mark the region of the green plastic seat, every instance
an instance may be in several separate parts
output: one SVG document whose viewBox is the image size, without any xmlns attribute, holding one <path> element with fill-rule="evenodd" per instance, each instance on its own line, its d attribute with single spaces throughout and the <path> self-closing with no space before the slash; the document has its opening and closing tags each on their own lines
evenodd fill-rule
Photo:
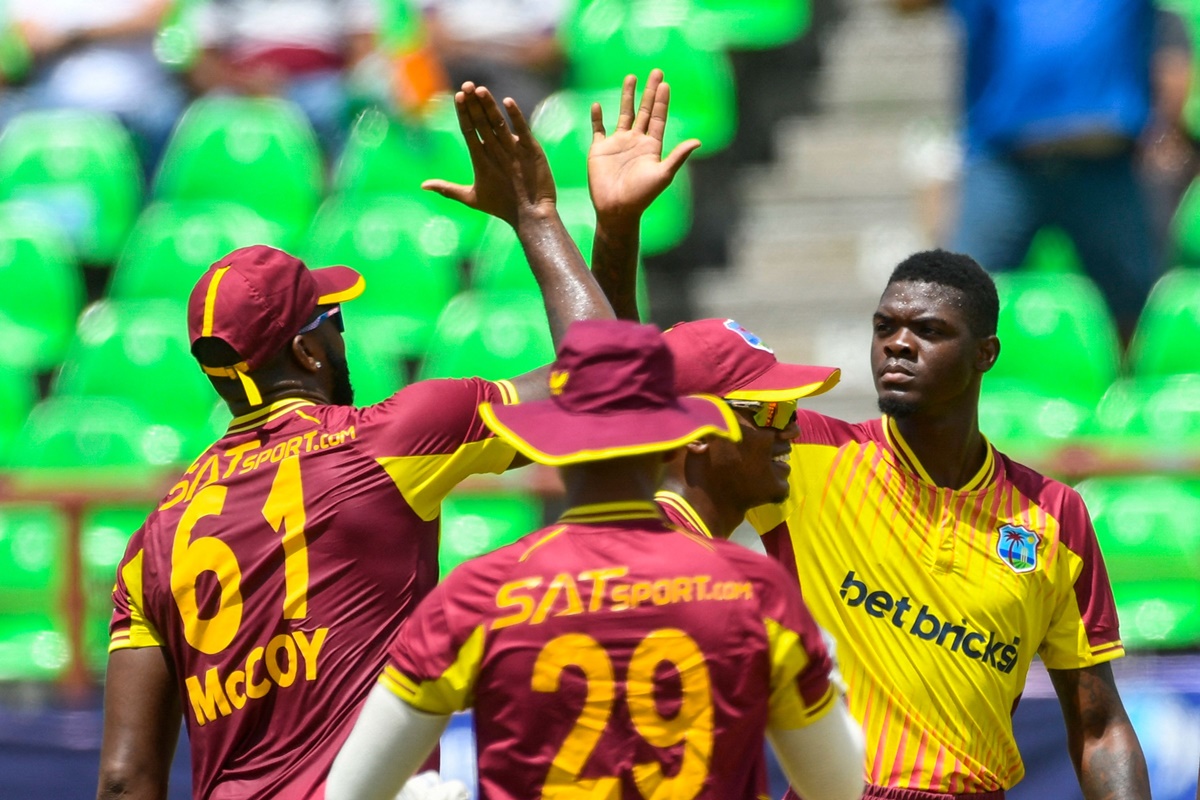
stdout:
<svg viewBox="0 0 1200 800">
<path fill-rule="evenodd" d="M 459 493 L 448 496 L 442 506 L 439 564 L 441 576 L 445 576 L 461 563 L 511 543 L 543 525 L 543 507 L 539 498 L 524 494 L 473 494 Z"/>
<path fill-rule="evenodd" d="M 81 557 L 85 606 L 84 625 L 84 653 L 86 661 L 93 671 L 102 673 L 107 662 L 108 628 L 113 609 L 112 595 L 117 569 L 131 536 L 142 524 L 153 508 L 153 503 L 139 506 L 103 505 L 90 508 L 83 516 L 81 528 Z"/>
<path fill-rule="evenodd" d="M 395 353 L 405 356 L 421 354 L 442 310 L 459 289 L 458 233 L 454 225 L 431 209 L 426 202 L 409 197 L 383 195 L 356 198 L 341 196 L 328 199 L 317 213 L 307 239 L 305 261 L 311 265 L 348 264 L 360 271 L 366 280 L 366 291 L 344 310 L 347 329 L 369 323 L 374 336 L 391 342 Z"/>
<path fill-rule="evenodd" d="M 1200 352 L 1195 348 L 1200 339 L 1200 269 L 1177 269 L 1169 272 L 1156 283 L 1139 317 L 1129 352 L 1129 361 L 1134 374 L 1144 376 L 1186 373 L 1200 373 Z"/>
<path fill-rule="evenodd" d="M 1200 178 L 1192 182 L 1178 204 L 1171 224 L 1172 262 L 1177 265 L 1195 267 L 1200 266 Z"/>
<path fill-rule="evenodd" d="M 28 112 L 13 119 L 0 137 L 0 200 L 24 199 L 42 206 L 66 232 L 82 262 L 89 264 L 107 264 L 114 261 L 141 205 L 143 191 L 140 164 L 130 136 L 115 118 L 94 112 L 68 109 Z"/>
<path fill-rule="evenodd" d="M 587 188 L 587 156 L 592 140 L 590 109 L 593 101 L 603 102 L 609 130 L 615 127 L 620 88 L 603 93 L 565 90 L 552 94 L 539 105 L 530 124 L 545 152 L 560 190 L 560 212 L 566 192 Z M 643 217 L 641 231 L 641 251 L 647 255 L 662 253 L 683 241 L 692 225 L 692 192 L 689 170 L 686 164 L 672 182 L 647 210 Z M 671 120 L 668 124 L 668 137 L 673 133 L 674 113 L 673 108 Z M 589 218 L 595 220 L 588 200 Z M 673 143 L 681 141 L 683 137 L 673 137 Z"/>
<path fill-rule="evenodd" d="M 84 293 L 82 281 L 68 241 L 37 207 L 21 203 L 2 203 L 0 207 L 0 339 L 5 342 L 0 362 L 4 367 L 25 370 L 46 370 L 60 362 L 73 335 Z"/>
<path fill-rule="evenodd" d="M 0 465 L 5 464 L 12 444 L 37 398 L 36 386 L 32 375 L 21 370 L 7 367 L 0 370 Z"/>
<path fill-rule="evenodd" d="M 197 280 L 212 263 L 237 248 L 254 244 L 271 242 L 275 234 L 273 227 L 250 209 L 231 203 L 209 202 L 156 202 L 147 206 L 138 219 L 126 242 L 113 274 L 108 296 L 117 300 L 162 298 L 185 302 Z"/>
<path fill-rule="evenodd" d="M 323 193 L 323 158 L 313 130 L 299 109 L 285 100 L 275 98 L 207 97 L 193 102 L 177 125 L 167 147 L 154 184 L 154 197 L 163 200 L 235 202 L 250 208 L 275 227 L 274 241 L 266 242 L 290 250 L 306 230 Z"/>
<path fill-rule="evenodd" d="M 1080 275 L 1012 272 L 994 275 L 1000 299 L 998 334 L 1001 344 L 1000 355 L 988 378 L 1023 381 L 1048 394 L 1055 394 L 1083 404 L 1095 403 L 1118 375 L 1119 348 L 1115 324 L 1099 291 L 1087 277 Z"/>
<path fill-rule="evenodd" d="M 66 575 L 65 522 L 60 513 L 50 507 L 30 505 L 2 505 L 0 509 L 0 680 L 49 680 L 57 677 L 70 661 L 66 623 L 62 610 L 62 594 Z"/>
<path fill-rule="evenodd" d="M 1030 245 L 1020 269 L 1026 271 L 1049 273 L 1064 273 L 1085 274 L 1082 262 L 1070 237 L 1062 230 L 1054 226 L 1049 226 L 1041 229 L 1036 233 Z"/>
<path fill-rule="evenodd" d="M 138 405 L 149 418 L 186 430 L 202 425 L 218 396 L 192 355 L 187 335 L 185 305 L 167 300 L 102 301 L 91 306 L 80 321 L 77 337 L 68 351 L 67 358 L 53 386 L 53 395 L 84 397 L 94 395 L 125 398 Z"/>
<path fill-rule="evenodd" d="M 418 374 L 419 378 L 456 378 L 476 376 L 491 380 L 512 378 L 552 362 L 554 349 L 541 297 L 538 293 L 520 292 L 490 293 L 468 291 L 458 294 L 443 311 Z"/>
<path fill-rule="evenodd" d="M 1122 379 L 1114 383 L 1101 399 L 1095 412 L 1093 434 L 1099 442 L 1109 449 L 1163 457 L 1183 456 L 1200 450 L 1200 374 Z"/>
<path fill-rule="evenodd" d="M 1073 441 L 1085 431 L 1093 413 L 1091 406 L 1042 389 L 1035 384 L 1013 379 L 993 378 L 990 374 L 985 377 L 979 405 L 979 422 L 981 431 L 1002 451 L 1018 454 L 1021 459 L 1036 459 Z"/>
<path fill-rule="evenodd" d="M 569 65 L 568 87 L 588 91 L 619 91 L 625 76 L 631 73 L 642 79 L 654 68 L 662 68 L 673 92 L 668 131 L 668 145 L 693 136 L 704 144 L 695 157 L 707 157 L 723 150 L 732 142 L 737 123 L 736 90 L 732 67 L 726 54 L 695 34 L 686 3 L 655 3 L 627 4 L 617 0 L 593 0 L 581 3 L 563 38 Z"/>
<path fill-rule="evenodd" d="M 1118 605 L 1123 640 L 1130 646 L 1174 647 L 1198 643 L 1200 607 L 1200 481 L 1172 476 L 1090 478 L 1077 487 L 1089 508 Z"/>
<path fill-rule="evenodd" d="M 719 49 L 734 50 L 768 49 L 782 46 L 796 40 L 806 32 L 811 20 L 811 6 L 808 0 L 691 0 L 692 11 L 690 17 L 694 31 L 700 39 Z"/>
<path fill-rule="evenodd" d="M 436 178 L 469 185 L 473 178 L 468 149 L 459 128 L 451 96 L 447 95 L 430 100 L 422 117 L 401 121 L 376 108 L 368 108 L 359 116 L 349 134 L 347 143 L 334 171 L 333 186 L 336 193 L 346 195 L 418 195 L 423 197 L 432 210 L 452 221 L 458 230 L 461 252 L 468 252 L 476 242 L 487 217 L 456 202 L 420 189 L 423 181 Z"/>
<path fill-rule="evenodd" d="M 60 396 L 44 400 L 35 406 L 15 439 L 8 463 L 16 467 L 68 469 L 83 468 L 95 469 L 108 468 L 143 470 L 187 463 L 199 453 L 186 450 L 187 436 L 175 428 L 151 420 L 135 405 L 126 400 L 97 396 Z"/>
</svg>

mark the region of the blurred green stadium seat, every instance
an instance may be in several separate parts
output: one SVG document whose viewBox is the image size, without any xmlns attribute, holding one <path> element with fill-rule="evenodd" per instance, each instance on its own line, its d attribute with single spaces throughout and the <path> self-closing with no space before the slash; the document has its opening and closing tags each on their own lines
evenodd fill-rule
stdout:
<svg viewBox="0 0 1200 800">
<path fill-rule="evenodd" d="M 14 467 L 67 469 L 82 468 L 130 468 L 141 470 L 189 462 L 198 453 L 184 432 L 149 419 L 137 406 L 125 400 L 98 396 L 60 396 L 44 400 L 35 406 L 14 441 L 8 461 Z"/>
<path fill-rule="evenodd" d="M 288 249 L 294 247 L 308 226 L 323 193 L 323 158 L 311 126 L 297 107 L 282 99 L 225 97 L 206 97 L 193 102 L 177 125 L 166 150 L 154 184 L 154 195 L 157 199 L 195 201 L 230 201 L 250 208 L 276 227 L 275 240 L 266 243 Z"/>
<path fill-rule="evenodd" d="M 377 403 L 389 397 L 408 383 L 410 364 L 414 365 L 420 361 L 420 354 L 405 352 L 404 347 L 408 342 L 396 342 L 381 335 L 370 319 L 351 318 L 343 335 L 346 345 L 346 356 L 354 392 L 355 405 L 362 406 Z"/>
<path fill-rule="evenodd" d="M 1128 451 L 1147 456 L 1176 457 L 1200 451 L 1200 374 L 1137 377 L 1116 381 L 1100 400 L 1094 416 L 1093 434 L 1098 443 L 1115 450 Z"/>
<path fill-rule="evenodd" d="M 253 211 L 237 204 L 220 202 L 156 202 L 147 206 L 139 217 L 127 240 L 113 274 L 108 294 L 113 299 L 139 299 L 162 298 L 185 302 L 196 281 L 213 262 L 237 248 L 272 241 L 275 229 Z"/>
<path fill-rule="evenodd" d="M 1047 226 L 1038 231 L 1031 242 L 1020 270 L 1027 271 L 1049 273 L 1064 273 L 1084 274 L 1082 263 L 1074 244 L 1068 235 L 1057 226 Z"/>
<path fill-rule="evenodd" d="M 131 536 L 140 526 L 153 508 L 153 503 L 139 506 L 101 505 L 88 509 L 82 518 L 80 549 L 85 607 L 84 624 L 84 640 L 85 660 L 94 672 L 103 673 L 107 660 L 108 626 L 112 613 L 112 590 L 116 576 L 116 571 Z"/>
<path fill-rule="evenodd" d="M 1171 240 L 1173 244 L 1171 255 L 1171 262 L 1177 265 L 1195 267 L 1200 266 L 1200 178 L 1194 179 L 1177 206 L 1171 225 Z"/>
<path fill-rule="evenodd" d="M 334 171 L 333 186 L 336 193 L 347 195 L 421 195 L 431 209 L 452 221 L 458 230 L 460 252 L 466 252 L 475 245 L 487 217 L 460 204 L 419 188 L 424 180 L 436 178 L 469 185 L 473 178 L 468 152 L 459 128 L 451 96 L 447 95 L 430 101 L 422 118 L 400 121 L 375 108 L 366 109 L 351 128 L 346 145 Z"/>
<path fill-rule="evenodd" d="M 1122 638 L 1126 646 L 1167 648 L 1200 645 L 1200 483 L 1195 479 L 1164 476 L 1089 478 L 1077 487 L 1089 508 L 1117 601 L 1122 627 Z"/>
<path fill-rule="evenodd" d="M 0 362 L 6 368 L 29 370 L 45 370 L 60 362 L 74 332 L 84 293 L 82 281 L 69 244 L 61 233 L 38 208 L 26 203 L 0 203 L 0 337 L 5 343 Z"/>
<path fill-rule="evenodd" d="M 689 16 L 692 28 L 701 40 L 719 49 L 734 50 L 776 48 L 796 40 L 806 32 L 811 19 L 811 5 L 809 0 L 690 0 L 691 10 Z"/>
<path fill-rule="evenodd" d="M 1103 298 L 1094 284 L 1084 275 L 1011 272 L 994 275 L 1001 303 L 998 326 L 1001 351 L 995 366 L 988 375 L 989 379 L 1022 381 L 1048 394 L 1057 394 L 1079 403 L 1094 404 L 1117 377 L 1119 346 L 1114 322 Z"/>
<path fill-rule="evenodd" d="M 550 363 L 555 355 L 541 296 L 536 292 L 487 293 L 468 291 L 458 294 L 443 311 L 418 374 L 419 378 L 469 377 L 476 376 L 491 380 L 511 378 Z"/>
<path fill-rule="evenodd" d="M 524 494 L 478 494 L 456 493 L 446 498 L 442 507 L 439 559 L 440 573 L 442 578 L 461 563 L 511 543 L 543 525 L 543 507 L 539 498 Z"/>
<path fill-rule="evenodd" d="M 1085 431 L 1093 413 L 1092 406 L 1063 396 L 1054 391 L 1048 391 L 1035 384 L 1016 379 L 994 378 L 989 374 L 985 377 L 979 405 L 979 427 L 990 441 L 1003 451 L 1019 453 L 1022 459 L 1035 459 L 1052 451 L 1073 440 Z"/>
<path fill-rule="evenodd" d="M 130 136 L 114 117 L 80 110 L 27 111 L 9 123 L 0 139 L 0 200 L 22 199 L 42 205 L 68 235 L 81 261 L 90 264 L 106 264 L 114 261 L 142 203 L 141 168 Z"/>
<path fill-rule="evenodd" d="M 32 375 L 22 370 L 10 367 L 0 368 L 0 465 L 5 464 L 12 443 L 37 399 L 36 386 Z"/>
<path fill-rule="evenodd" d="M 593 100 L 604 102 L 606 114 L 605 124 L 610 131 L 615 127 L 617 106 L 620 95 L 619 87 L 606 93 L 563 90 L 550 95 L 539 105 L 530 125 L 545 151 L 560 191 L 560 207 L 570 191 L 587 189 L 587 158 L 592 139 L 590 108 Z M 682 242 L 692 224 L 692 189 L 687 165 L 646 211 L 641 225 L 641 252 L 652 255 L 666 251 Z M 589 198 L 587 205 L 590 219 L 594 220 Z"/>
<path fill-rule="evenodd" d="M 345 309 L 347 329 L 368 324 L 374 337 L 392 343 L 393 351 L 406 357 L 422 353 L 441 311 L 460 288 L 457 230 L 448 220 L 432 211 L 426 202 L 409 197 L 376 195 L 363 197 L 334 196 L 324 203 L 312 223 L 304 253 L 305 262 L 312 266 L 347 263 L 362 273 L 367 284 L 363 295 Z"/>
<path fill-rule="evenodd" d="M 92 305 L 80 320 L 77 336 L 53 385 L 53 395 L 84 397 L 94 395 L 124 398 L 138 405 L 149 418 L 185 430 L 193 430 L 204 424 L 218 396 L 192 356 L 187 334 L 185 305 L 170 300 L 145 300 L 141 301 L 101 301 Z"/>
<path fill-rule="evenodd" d="M 69 647 L 64 610 L 61 606 L 66 559 L 65 523 L 59 512 L 47 506 L 23 505 L 0 505 L 0 680 L 49 680 L 57 677 L 69 661 Z"/>
<path fill-rule="evenodd" d="M 1133 373 L 1141 376 L 1200 373 L 1200 290 L 1200 269 L 1175 269 L 1163 276 L 1154 287 L 1139 318 L 1129 352 L 1129 361 Z"/>
<path fill-rule="evenodd" d="M 720 152 L 732 142 L 738 119 L 733 71 L 727 55 L 695 34 L 687 3 L 625 3 L 620 0 L 584 0 L 565 27 L 562 38 L 569 65 L 568 87 L 589 91 L 610 91 L 618 97 L 624 77 L 632 72 L 643 81 L 653 68 L 662 68 L 673 93 L 668 128 L 668 146 L 694 136 L 704 144 L 695 156 L 701 158 Z"/>
</svg>

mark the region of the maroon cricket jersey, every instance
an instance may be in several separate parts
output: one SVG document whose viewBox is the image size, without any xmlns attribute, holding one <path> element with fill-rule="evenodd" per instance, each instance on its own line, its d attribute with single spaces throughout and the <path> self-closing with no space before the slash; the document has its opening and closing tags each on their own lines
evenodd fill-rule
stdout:
<svg viewBox="0 0 1200 800">
<path fill-rule="evenodd" d="M 488 800 L 530 800 L 567 791 L 571 796 L 732 800 L 760 796 L 756 766 L 761 762 L 766 726 L 793 730 L 817 720 L 836 703 L 827 650 L 795 587 L 781 566 L 736 544 L 706 539 L 666 524 L 653 503 L 639 502 L 575 508 L 553 525 L 456 569 L 420 606 L 399 632 L 380 682 L 418 710 L 442 715 L 474 705 L 481 794 Z"/>
<path fill-rule="evenodd" d="M 479 402 L 510 402 L 516 398 L 511 384 L 469 380 L 419 382 L 379 404 L 361 409 L 288 399 L 233 420 L 227 433 L 196 460 L 131 540 L 118 571 L 110 649 L 164 646 L 177 674 L 192 752 L 193 792 L 197 798 L 314 798 L 323 796 L 323 780 L 384 662 L 385 648 L 396 629 L 437 582 L 440 500 L 467 474 L 506 469 L 515 451 L 489 433 L 476 412 Z"/>
</svg>

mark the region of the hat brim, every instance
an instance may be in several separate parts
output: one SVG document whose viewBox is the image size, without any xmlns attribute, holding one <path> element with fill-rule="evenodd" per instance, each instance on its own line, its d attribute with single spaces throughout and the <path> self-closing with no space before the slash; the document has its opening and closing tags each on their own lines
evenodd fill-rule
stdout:
<svg viewBox="0 0 1200 800">
<path fill-rule="evenodd" d="M 318 305 L 333 305 L 349 301 L 361 295 L 365 289 L 365 280 L 359 272 L 347 266 L 331 266 L 322 268 L 310 270 L 318 288 Z"/>
<path fill-rule="evenodd" d="M 480 404 L 479 411 L 484 422 L 498 436 L 534 462 L 554 466 L 561 466 L 671 450 L 707 435 L 717 435 L 737 442 L 741 437 L 740 426 L 731 408 L 718 398 L 706 395 L 679 397 L 676 405 L 653 411 L 633 411 L 600 415 L 568 412 L 552 399 L 509 405 Z"/>
<path fill-rule="evenodd" d="M 772 402 L 786 401 L 823 394 L 837 385 L 840 380 L 840 369 L 835 368 L 781 363 L 777 363 L 762 374 L 738 389 L 724 395 L 727 399 Z"/>
</svg>

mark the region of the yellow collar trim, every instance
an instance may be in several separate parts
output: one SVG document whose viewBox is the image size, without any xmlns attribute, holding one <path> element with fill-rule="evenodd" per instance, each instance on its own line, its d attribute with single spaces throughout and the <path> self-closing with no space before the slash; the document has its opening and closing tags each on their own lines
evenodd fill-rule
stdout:
<svg viewBox="0 0 1200 800">
<path fill-rule="evenodd" d="M 238 433 L 258 427 L 302 407 L 315 406 L 314 402 L 298 398 L 286 398 L 274 402 L 262 408 L 234 418 L 229 425 L 227 433 Z"/>
<path fill-rule="evenodd" d="M 901 433 L 894 419 L 885 414 L 882 419 L 885 435 L 895 451 L 922 481 L 932 485 L 936 483 L 919 460 Z M 972 491 L 980 489 L 991 481 L 995 473 L 995 451 L 985 436 L 983 436 L 986 449 L 985 461 L 975 475 L 955 491 Z"/>
<path fill-rule="evenodd" d="M 659 490 L 655 496 L 656 501 L 662 505 L 670 506 L 679 513 L 694 532 L 710 539 L 714 538 L 710 530 L 694 507 L 680 494 L 667 490 Z"/>
<path fill-rule="evenodd" d="M 656 503 L 648 501 L 617 501 L 617 502 L 594 504 L 571 507 L 560 517 L 559 522 L 579 523 L 584 522 L 589 523 L 647 519 L 663 520 L 662 514 Z"/>
</svg>

